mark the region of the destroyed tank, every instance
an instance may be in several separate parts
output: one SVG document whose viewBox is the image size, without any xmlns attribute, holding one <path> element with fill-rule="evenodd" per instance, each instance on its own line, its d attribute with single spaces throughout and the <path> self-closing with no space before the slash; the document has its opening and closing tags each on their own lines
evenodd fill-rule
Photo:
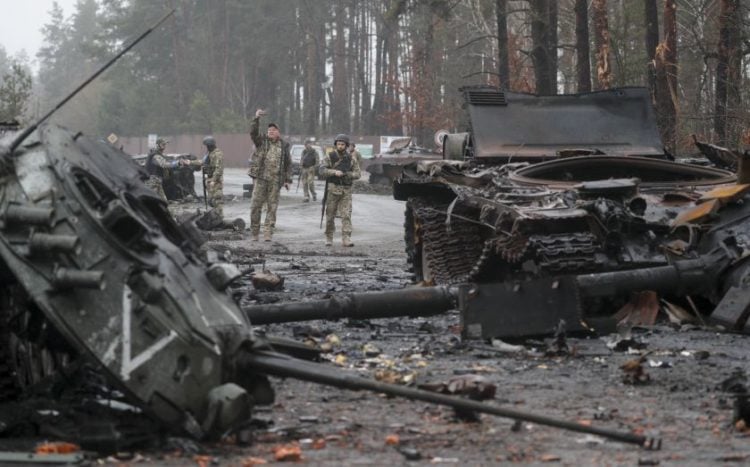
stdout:
<svg viewBox="0 0 750 467">
<path fill-rule="evenodd" d="M 275 397 L 266 375 L 291 377 L 347 389 L 360 389 L 451 406 L 457 409 L 513 418 L 602 436 L 655 449 L 661 442 L 649 437 L 545 417 L 416 389 L 378 382 L 289 356 L 316 354 L 301 346 L 255 334 L 247 316 L 227 292 L 227 287 L 241 276 L 235 267 L 214 261 L 200 251 L 200 237 L 187 225 L 176 225 L 163 200 L 143 183 L 148 175 L 127 155 L 109 145 L 44 121 L 172 14 L 173 10 L 140 36 L 42 118 L 25 129 L 13 124 L 0 127 L 0 401 L 18 401 L 53 380 L 53 397 L 72 379 L 66 370 L 85 366 L 104 378 L 108 395 L 121 394 L 133 409 L 160 424 L 160 433 L 188 434 L 196 438 L 217 437 L 249 422 L 254 405 L 271 403 Z M 98 424 L 92 428 L 99 447 L 103 438 L 112 438 L 106 449 L 116 451 L 125 435 L 110 426 L 101 433 Z M 454 296 L 437 288 L 425 293 L 437 307 L 451 307 Z M 0 411 L 0 437 L 12 429 L 7 407 Z M 377 307 L 378 299 L 365 296 L 353 301 Z M 420 292 L 408 294 L 416 304 L 425 298 Z M 390 306 L 394 313 L 403 314 L 406 309 Z"/>
<path fill-rule="evenodd" d="M 271 403 L 275 397 L 266 375 L 291 377 L 347 389 L 363 389 L 603 436 L 656 449 L 661 442 L 649 437 L 559 420 L 417 389 L 373 381 L 281 353 L 311 354 L 310 350 L 254 334 L 247 316 L 225 290 L 240 275 L 234 266 L 204 260 L 197 242 L 172 220 L 162 199 L 142 183 L 147 175 L 124 153 L 60 127 L 44 124 L 33 131 L 5 127 L 0 135 L 2 181 L 0 192 L 0 401 L 21 399 L 42 380 L 57 377 L 64 384 L 65 368 L 85 362 L 105 378 L 108 385 L 125 395 L 125 399 L 170 432 L 188 434 L 197 438 L 216 437 L 249 421 L 254 405 Z M 439 309 L 451 308 L 454 297 L 440 289 L 406 292 L 415 307 L 427 298 Z M 365 294 L 355 300 L 370 307 L 379 306 L 378 297 Z M 116 451 L 124 435 L 114 431 L 108 448 Z M 393 315 L 407 314 L 407 308 L 390 304 Z M 389 296 L 385 301 L 401 303 L 400 296 Z M 96 436 L 101 447 L 103 435 Z"/>
<path fill-rule="evenodd" d="M 443 161 L 409 165 L 394 185 L 394 198 L 406 201 L 405 239 L 408 258 L 416 279 L 438 284 L 470 282 L 523 280 L 561 274 L 601 272 L 667 264 L 678 233 L 689 241 L 688 227 L 679 230 L 678 214 L 715 187 L 735 182 L 735 175 L 728 171 L 679 163 L 663 150 L 647 89 L 627 88 L 573 95 L 539 96 L 507 92 L 493 88 L 473 87 L 463 89 L 471 123 L 470 132 L 446 136 Z"/>
</svg>

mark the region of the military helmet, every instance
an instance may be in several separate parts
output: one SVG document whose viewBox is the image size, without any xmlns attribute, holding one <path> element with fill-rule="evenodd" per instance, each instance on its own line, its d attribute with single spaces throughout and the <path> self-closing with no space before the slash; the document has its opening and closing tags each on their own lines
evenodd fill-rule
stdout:
<svg viewBox="0 0 750 467">
<path fill-rule="evenodd" d="M 213 136 L 206 136 L 201 143 L 207 147 L 214 147 L 216 146 L 216 142 Z"/>
<path fill-rule="evenodd" d="M 168 139 L 161 137 L 156 140 L 156 144 L 157 146 L 161 145 L 165 145 L 170 142 L 169 141 Z"/>
<path fill-rule="evenodd" d="M 346 143 L 347 147 L 350 143 L 350 139 L 348 135 L 344 134 L 340 134 L 336 136 L 334 140 L 334 146 L 339 141 Z"/>
</svg>

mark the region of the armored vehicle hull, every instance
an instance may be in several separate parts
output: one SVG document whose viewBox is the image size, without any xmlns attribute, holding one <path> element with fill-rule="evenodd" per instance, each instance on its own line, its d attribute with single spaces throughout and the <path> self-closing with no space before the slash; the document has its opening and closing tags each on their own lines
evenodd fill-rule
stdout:
<svg viewBox="0 0 750 467">
<path fill-rule="evenodd" d="M 464 92 L 471 122 L 471 132 L 447 136 L 443 161 L 418 163 L 406 166 L 394 187 L 394 198 L 407 201 L 405 228 L 407 254 L 416 279 L 439 284 L 478 281 L 521 280 L 565 273 L 597 272 L 668 264 L 679 212 L 694 206 L 703 194 L 715 187 L 735 182 L 734 173 L 718 169 L 680 164 L 663 151 L 646 89 L 630 88 L 567 96 L 536 96 L 505 92 L 490 88 L 465 88 Z"/>
</svg>

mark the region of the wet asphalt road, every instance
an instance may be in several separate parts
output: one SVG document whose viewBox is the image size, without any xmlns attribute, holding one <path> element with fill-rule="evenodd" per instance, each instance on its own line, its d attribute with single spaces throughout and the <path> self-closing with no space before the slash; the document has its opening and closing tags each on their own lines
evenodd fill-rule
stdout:
<svg viewBox="0 0 750 467">
<path fill-rule="evenodd" d="M 288 191 L 282 188 L 273 245 L 262 242 L 252 247 L 265 250 L 280 249 L 290 252 L 304 251 L 310 253 L 317 251 L 324 254 L 364 254 L 376 247 L 379 253 L 384 250 L 399 254 L 403 251 L 403 233 L 404 203 L 393 200 L 391 196 L 355 193 L 353 197 L 353 209 L 352 218 L 354 247 L 344 249 L 340 244 L 340 220 L 336 221 L 337 234 L 332 249 L 324 246 L 324 233 L 320 226 L 322 200 L 325 181 L 315 181 L 318 201 L 305 203 L 302 187 L 296 190 L 297 176 Z M 250 199 L 243 198 L 243 185 L 251 182 L 244 169 L 225 169 L 224 182 L 224 196 L 235 196 L 235 201 L 225 203 L 225 217 L 229 219 L 242 218 L 250 228 Z M 196 193 L 202 193 L 200 179 L 196 178 Z"/>
</svg>

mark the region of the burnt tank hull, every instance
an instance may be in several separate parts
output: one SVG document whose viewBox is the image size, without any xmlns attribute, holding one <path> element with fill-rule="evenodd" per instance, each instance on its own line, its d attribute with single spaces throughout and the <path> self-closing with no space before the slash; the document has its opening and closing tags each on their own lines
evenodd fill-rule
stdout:
<svg viewBox="0 0 750 467">
<path fill-rule="evenodd" d="M 35 320 L 43 322 L 61 338 L 67 355 L 93 362 L 120 388 L 160 421 L 198 434 L 212 427 L 200 425 L 208 419 L 209 402 L 206 395 L 234 378 L 227 365 L 227 357 L 253 338 L 249 322 L 219 284 L 207 275 L 208 265 L 199 257 L 197 246 L 183 234 L 157 195 L 142 184 L 146 175 L 126 154 L 56 126 L 41 126 L 13 154 L 5 154 L 4 181 L 0 186 L 0 260 L 4 285 L 3 302 L 26 301 L 25 309 Z M 6 327 L 0 334 L 7 338 L 12 332 L 7 314 L 15 308 L 4 307 L 1 322 Z M 3 341 L 6 353 L 17 353 L 20 347 L 11 345 Z M 25 368 L 15 365 L 16 385 L 25 384 L 17 376 Z M 15 135 L 9 131 L 1 141 L 6 142 Z M 47 352 L 55 354 L 54 346 L 47 345 Z"/>
<path fill-rule="evenodd" d="M 394 198 L 407 201 L 405 219 L 406 252 L 416 280 L 439 284 L 537 279 L 556 275 L 602 272 L 668 264 L 679 212 L 695 207 L 703 194 L 716 187 L 734 183 L 734 173 L 716 168 L 694 166 L 675 162 L 663 151 L 646 89 L 630 88 L 567 96 L 537 96 L 505 92 L 491 88 L 465 88 L 464 93 L 471 123 L 470 132 L 448 137 L 443 161 L 417 163 L 405 167 L 394 186 Z"/>
</svg>

